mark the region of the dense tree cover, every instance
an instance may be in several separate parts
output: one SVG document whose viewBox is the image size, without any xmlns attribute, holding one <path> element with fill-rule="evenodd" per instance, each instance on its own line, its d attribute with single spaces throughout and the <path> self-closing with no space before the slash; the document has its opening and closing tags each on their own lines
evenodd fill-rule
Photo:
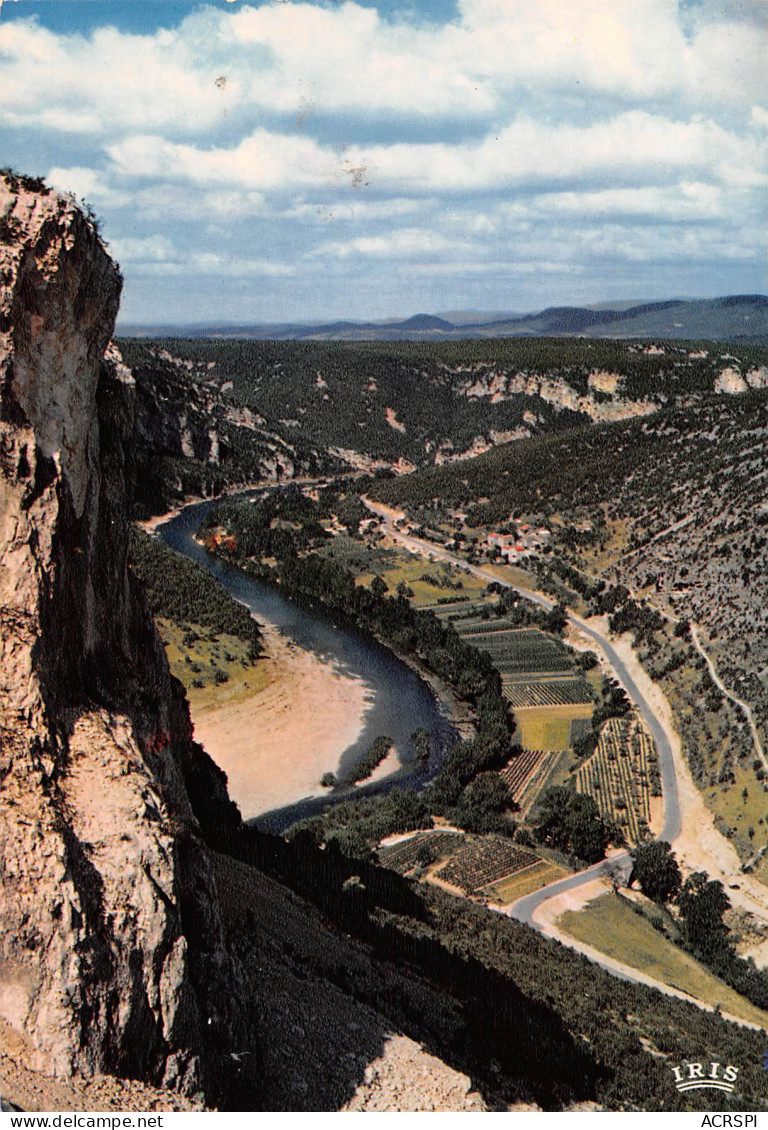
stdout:
<svg viewBox="0 0 768 1130">
<path fill-rule="evenodd" d="M 683 924 L 683 937 L 687 945 L 709 963 L 718 958 L 727 945 L 728 929 L 723 920 L 723 916 L 730 907 L 730 902 L 721 882 L 709 879 L 705 872 L 695 872 L 686 879 L 678 895 L 677 901 Z"/>
<path fill-rule="evenodd" d="M 247 412 L 214 382 L 206 366 L 185 365 L 165 352 L 139 342 L 121 341 L 120 348 L 133 376 L 135 408 L 131 452 L 133 466 L 132 485 L 134 515 L 138 518 L 163 512 L 180 499 L 196 496 L 213 497 L 234 484 L 254 483 L 299 474 L 312 474 L 342 470 L 343 463 L 331 455 L 318 453 L 300 434 L 278 422 L 273 423 Z"/>
<path fill-rule="evenodd" d="M 166 618 L 181 624 L 195 624 L 249 642 L 252 659 L 259 655 L 261 636 L 258 625 L 246 608 L 233 599 L 223 587 L 201 566 L 168 548 L 160 541 L 133 526 L 130 541 L 130 566 L 143 584 L 151 611 L 156 616 Z"/>
<path fill-rule="evenodd" d="M 623 839 L 619 830 L 606 822 L 600 814 L 597 804 L 592 797 L 561 786 L 550 786 L 545 792 L 541 800 L 536 818 L 535 831 L 536 838 L 545 845 L 559 851 L 570 853 L 590 865 L 604 858 L 609 842 L 621 843 Z"/>
<path fill-rule="evenodd" d="M 387 756 L 392 748 L 392 739 L 386 736 L 378 736 L 369 748 L 359 759 L 345 777 L 345 783 L 355 783 L 367 779 Z"/>
<path fill-rule="evenodd" d="M 321 815 L 305 818 L 287 830 L 289 840 L 300 834 L 308 833 L 314 842 L 319 845 L 333 838 L 348 855 L 366 859 L 370 858 L 372 845 L 389 835 L 431 827 L 433 823 L 425 793 L 393 788 L 385 794 L 355 798 L 329 807 Z"/>
<path fill-rule="evenodd" d="M 452 822 L 468 831 L 480 834 L 491 834 L 511 836 L 515 833 L 516 825 L 506 815 L 509 808 L 509 797 L 507 789 L 497 773 L 485 771 L 478 774 L 461 792 L 457 803 L 448 813 Z"/>
<path fill-rule="evenodd" d="M 435 498 L 444 506 L 474 506 L 472 524 L 494 526 L 515 513 L 544 513 L 562 510 L 569 514 L 622 498 L 624 517 L 630 517 L 676 489 L 680 482 L 711 478 L 721 463 L 730 461 L 742 435 L 748 437 L 755 420 L 763 417 L 768 399 L 766 390 L 752 390 L 737 396 L 702 396 L 696 403 L 668 408 L 644 419 L 574 428 L 562 434 L 549 434 L 496 447 L 471 460 L 422 470 L 413 475 L 377 480 L 369 490 L 372 498 L 413 509 L 416 514 L 428 514 Z M 717 427 L 726 441 L 715 449 L 710 438 Z M 489 499 L 478 505 L 478 498 Z"/>
<path fill-rule="evenodd" d="M 595 964 L 508 918 L 411 881 L 344 852 L 341 841 L 319 848 L 310 828 L 300 831 L 290 842 L 246 828 L 222 847 L 284 882 L 322 910 L 337 926 L 365 943 L 374 959 L 387 961 L 391 970 L 417 971 L 444 1004 L 450 1002 L 455 1022 L 447 1025 L 442 1009 L 423 1009 L 423 995 L 413 1011 L 403 992 L 381 996 L 381 982 L 356 984 L 356 995 L 381 1010 L 397 1008 L 398 1023 L 416 1027 L 422 1038 L 457 1067 L 468 1072 L 490 1101 L 507 1103 L 516 1098 L 537 1101 L 544 1109 L 557 1109 L 578 1099 L 591 1099 L 612 1110 L 708 1110 L 712 1102 L 706 1094 L 678 1095 L 669 1066 L 689 1059 L 692 1045 L 698 1058 L 741 1065 L 736 1093 L 729 1099 L 729 1110 L 755 1110 L 765 1100 L 762 1073 L 763 1034 L 739 1027 L 687 1003 L 642 986 L 616 980 Z M 641 1041 L 650 1042 L 666 1058 L 650 1055 Z"/>
<path fill-rule="evenodd" d="M 120 340 L 127 363 L 141 371 L 158 367 L 158 353 L 164 349 L 186 366 L 190 380 L 220 388 L 227 383 L 229 400 L 255 409 L 277 434 L 321 448 L 346 448 L 393 460 L 404 457 L 419 465 L 432 463 L 438 445 L 449 442 L 457 450 L 469 448 L 477 435 L 514 429 L 524 424 L 523 414 L 535 410 L 538 432 L 556 432 L 586 424 L 585 415 L 555 406 L 536 396 L 510 393 L 500 398 L 463 395 L 473 381 L 520 374 L 561 380 L 579 395 L 604 396 L 589 387 L 589 375 L 596 370 L 617 373 L 623 378 L 622 396 L 651 401 L 660 406 L 675 400 L 709 393 L 721 366 L 718 346 L 704 357 L 690 356 L 691 343 L 668 343 L 664 353 L 649 354 L 627 342 L 537 338 L 519 339 L 417 343 L 351 343 L 183 340 Z M 739 351 L 745 364 L 764 365 L 768 349 L 740 342 Z M 405 430 L 393 427 L 386 413 L 394 409 Z"/>
<path fill-rule="evenodd" d="M 637 880 L 642 891 L 647 897 L 660 904 L 667 902 L 679 892 L 681 881 L 681 872 L 669 843 L 661 839 L 636 846 L 631 853 L 633 865 L 628 884 L 630 886 Z"/>
</svg>

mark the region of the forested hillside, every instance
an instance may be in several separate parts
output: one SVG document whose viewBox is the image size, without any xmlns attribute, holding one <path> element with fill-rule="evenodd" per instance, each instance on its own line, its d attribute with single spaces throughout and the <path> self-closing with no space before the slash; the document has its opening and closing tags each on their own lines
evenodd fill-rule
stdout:
<svg viewBox="0 0 768 1130">
<path fill-rule="evenodd" d="M 340 344 L 235 340 L 122 341 L 120 347 L 142 390 L 159 389 L 167 403 L 166 386 L 185 380 L 188 399 L 203 420 L 212 413 L 222 431 L 218 448 L 212 448 L 206 428 L 185 447 L 176 437 L 154 473 L 179 478 L 181 456 L 223 479 L 231 472 L 285 475 L 319 465 L 313 452 L 334 453 L 357 465 L 402 470 L 450 461 L 510 440 L 546 434 L 588 423 L 613 421 L 651 413 L 664 406 L 725 387 L 733 391 L 764 386 L 768 380 L 768 347 L 742 344 L 735 358 L 725 347 L 699 343 L 590 341 L 585 339 L 524 338 L 520 339 Z"/>
<path fill-rule="evenodd" d="M 303 436 L 282 434 L 280 428 L 272 428 L 262 415 L 230 398 L 213 375 L 217 364 L 185 362 L 161 349 L 148 352 L 125 341 L 121 345 L 123 362 L 130 367 L 135 386 L 135 411 L 132 449 L 134 514 L 140 518 L 163 512 L 189 496 L 209 497 L 237 485 L 339 470 L 340 461 L 315 449 Z"/>
</svg>

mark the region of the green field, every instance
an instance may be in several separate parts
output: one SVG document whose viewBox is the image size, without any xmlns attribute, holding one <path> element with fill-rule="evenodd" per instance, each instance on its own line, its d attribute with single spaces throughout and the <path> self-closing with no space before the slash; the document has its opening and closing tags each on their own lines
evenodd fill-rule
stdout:
<svg viewBox="0 0 768 1130">
<path fill-rule="evenodd" d="M 486 605 L 491 606 L 496 598 L 483 599 L 487 583 L 460 569 L 433 563 L 393 550 L 375 550 L 374 553 L 384 554 L 376 566 L 371 565 L 358 573 L 359 583 L 369 585 L 375 573 L 380 575 L 388 586 L 390 594 L 396 595 L 398 586 L 403 582 L 412 592 L 411 600 L 416 607 L 428 607 L 441 614 L 448 611 L 461 613 L 472 608 L 479 609 Z"/>
<path fill-rule="evenodd" d="M 506 905 L 536 891 L 549 884 L 566 877 L 569 873 L 566 869 L 543 858 L 532 866 L 517 874 L 492 884 L 484 888 L 484 893 L 502 905 Z"/>
<path fill-rule="evenodd" d="M 637 913 L 627 899 L 609 893 L 589 903 L 582 911 L 568 911 L 557 920 L 564 933 L 593 947 L 603 953 L 671 987 L 676 988 L 713 1007 L 717 1005 L 725 1012 L 764 1027 L 768 1027 L 768 1014 L 752 1005 L 657 931 L 643 913 Z"/>
<path fill-rule="evenodd" d="M 217 635 L 198 625 L 181 626 L 169 620 L 158 617 L 156 624 L 165 648 L 172 674 L 182 682 L 193 706 L 204 706 L 236 701 L 262 690 L 270 682 L 269 668 L 262 658 L 253 662 L 248 658 L 249 644 L 242 640 L 226 634 Z"/>
</svg>

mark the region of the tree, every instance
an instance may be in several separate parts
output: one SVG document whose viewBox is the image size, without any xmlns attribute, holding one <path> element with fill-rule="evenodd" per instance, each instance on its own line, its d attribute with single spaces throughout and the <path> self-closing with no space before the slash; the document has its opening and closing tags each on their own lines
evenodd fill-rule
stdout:
<svg viewBox="0 0 768 1130">
<path fill-rule="evenodd" d="M 567 615 L 567 609 L 564 604 L 558 603 L 547 613 L 542 622 L 542 627 L 544 631 L 561 636 L 565 631 L 568 622 Z"/>
<path fill-rule="evenodd" d="M 706 960 L 721 955 L 727 943 L 728 929 L 722 917 L 731 904 L 721 882 L 709 879 L 705 872 L 696 872 L 685 881 L 677 900 L 684 926 L 685 941 Z"/>
<path fill-rule="evenodd" d="M 375 575 L 371 582 L 370 589 L 373 595 L 379 598 L 383 597 L 386 592 L 388 592 L 388 586 L 381 576 Z"/>
<path fill-rule="evenodd" d="M 570 851 L 588 863 L 593 863 L 603 858 L 611 836 L 611 831 L 602 818 L 593 798 L 561 786 L 554 786 L 547 789 L 543 799 L 536 828 L 536 835 L 541 842 L 558 850 Z"/>
<path fill-rule="evenodd" d="M 601 816 L 596 803 L 592 797 L 584 794 L 575 794 L 571 802 L 569 816 L 571 850 L 580 858 L 591 864 L 603 859 L 610 839 L 610 830 Z"/>
<path fill-rule="evenodd" d="M 658 840 L 645 844 L 639 845 L 632 852 L 633 867 L 627 885 L 631 887 L 636 879 L 643 893 L 657 903 L 663 904 L 679 892 L 681 881 L 681 872 L 669 842 Z"/>
</svg>

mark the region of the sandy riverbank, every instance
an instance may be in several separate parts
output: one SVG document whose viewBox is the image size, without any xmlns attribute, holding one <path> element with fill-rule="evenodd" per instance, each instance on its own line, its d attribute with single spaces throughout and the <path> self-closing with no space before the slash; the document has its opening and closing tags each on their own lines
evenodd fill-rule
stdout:
<svg viewBox="0 0 768 1130">
<path fill-rule="evenodd" d="M 191 706 L 196 738 L 228 776 L 230 793 L 246 819 L 310 796 L 326 795 L 319 783 L 324 772 L 337 770 L 340 754 L 359 738 L 371 700 L 371 690 L 363 680 L 348 675 L 282 636 L 277 628 L 260 620 L 264 627 L 265 658 L 259 661 L 267 666 L 268 684 L 261 690 L 218 705 Z"/>
</svg>

